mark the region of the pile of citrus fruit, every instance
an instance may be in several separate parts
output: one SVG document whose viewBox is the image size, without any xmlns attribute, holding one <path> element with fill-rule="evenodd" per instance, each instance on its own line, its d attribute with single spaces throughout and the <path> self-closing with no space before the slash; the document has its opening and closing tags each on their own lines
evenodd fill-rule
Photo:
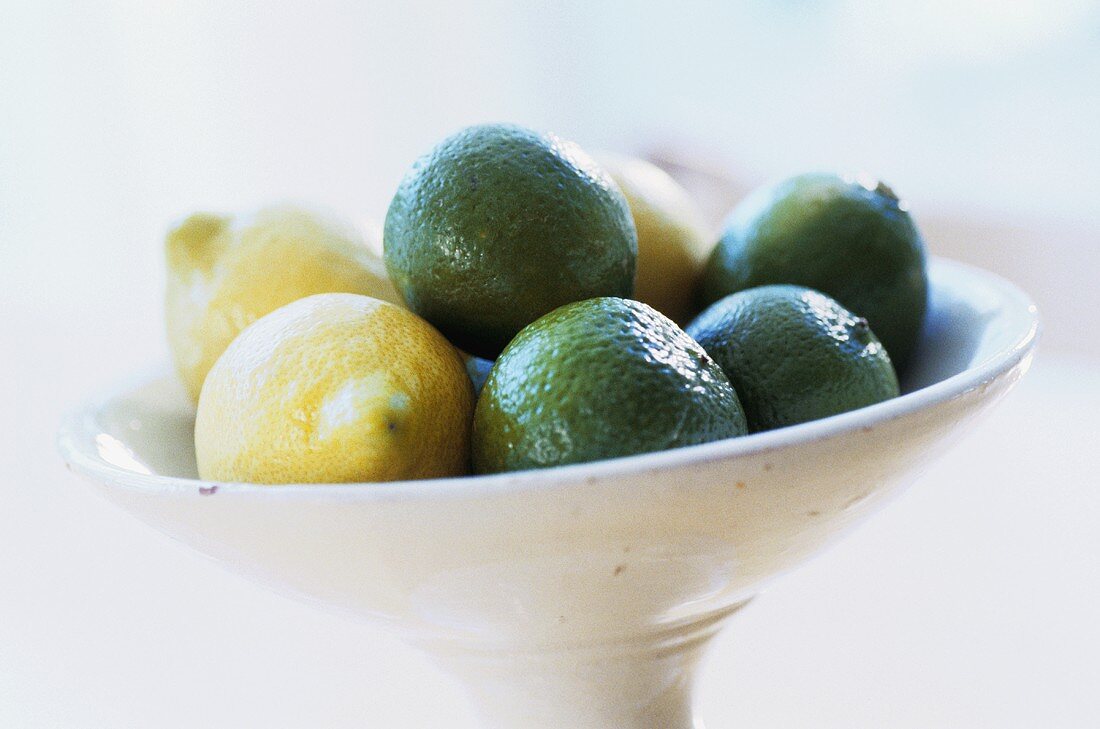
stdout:
<svg viewBox="0 0 1100 729">
<path fill-rule="evenodd" d="M 755 191 L 732 211 L 715 246 L 685 190 L 660 169 L 640 160 L 608 155 L 595 159 L 570 142 L 513 125 L 472 126 L 444 140 L 411 167 L 389 204 L 380 258 L 353 228 L 319 212 L 288 206 L 268 208 L 250 216 L 192 215 L 173 228 L 167 238 L 169 340 L 183 382 L 197 403 L 195 442 L 200 475 L 206 479 L 276 484 L 405 480 L 543 468 L 687 446 L 792 425 L 870 405 L 898 395 L 898 374 L 912 358 L 928 299 L 924 247 L 905 204 L 882 182 L 831 175 L 804 175 Z"/>
</svg>

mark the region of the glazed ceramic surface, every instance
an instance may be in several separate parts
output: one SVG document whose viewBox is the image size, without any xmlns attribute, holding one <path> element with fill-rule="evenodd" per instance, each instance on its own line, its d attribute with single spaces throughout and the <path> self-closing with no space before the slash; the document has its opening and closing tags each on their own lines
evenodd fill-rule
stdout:
<svg viewBox="0 0 1100 729">
<path fill-rule="evenodd" d="M 689 448 L 541 471 L 441 480 L 384 484 L 264 486 L 197 481 L 192 435 L 194 411 L 173 374 L 142 377 L 76 411 L 61 429 L 60 448 L 71 468 L 87 477 L 104 496 L 158 529 L 226 565 L 281 590 L 357 616 L 385 622 L 464 681 L 487 727 L 682 728 L 693 727 L 690 703 L 691 670 L 705 641 L 769 579 L 798 564 L 859 522 L 912 479 L 975 418 L 1010 389 L 1029 367 L 1038 331 L 1036 309 L 1025 295 L 1002 279 L 962 264 L 932 260 L 930 316 L 901 398 L 808 424 Z"/>
</svg>

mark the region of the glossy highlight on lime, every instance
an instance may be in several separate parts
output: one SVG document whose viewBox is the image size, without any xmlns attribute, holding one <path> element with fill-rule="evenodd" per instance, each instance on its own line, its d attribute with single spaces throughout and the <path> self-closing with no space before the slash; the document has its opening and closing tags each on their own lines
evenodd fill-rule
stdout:
<svg viewBox="0 0 1100 729">
<path fill-rule="evenodd" d="M 476 407 L 472 441 L 474 470 L 479 473 L 534 469 L 617 457 L 709 442 L 748 432 L 739 398 L 720 368 L 695 341 L 668 319 L 645 304 L 612 296 L 568 304 L 530 324 L 510 343 L 493 366 Z"/>
<path fill-rule="evenodd" d="M 899 395 L 897 377 L 888 354 L 864 319 L 853 314 L 829 297 L 811 289 L 787 284 L 758 287 L 733 294 L 712 305 L 686 328 L 720 366 L 741 397 L 751 431 L 763 431 L 822 418 L 881 402 Z"/>
<path fill-rule="evenodd" d="M 469 127 L 444 140 L 408 170 L 389 206 L 384 229 L 384 256 L 390 276 L 410 308 L 432 323 L 463 351 L 493 359 L 526 324 L 566 303 L 601 296 L 632 296 L 637 258 L 636 232 L 627 202 L 609 175 L 574 143 L 513 125 L 496 124 Z"/>
<path fill-rule="evenodd" d="M 927 305 L 926 256 L 923 241 L 905 203 L 886 184 L 865 177 L 847 178 L 832 174 L 805 174 L 753 192 L 734 209 L 703 274 L 702 299 L 704 306 L 732 293 L 767 284 L 795 284 L 809 287 L 831 296 L 856 315 L 866 318 L 891 355 L 898 370 L 903 371 L 913 355 Z"/>
</svg>

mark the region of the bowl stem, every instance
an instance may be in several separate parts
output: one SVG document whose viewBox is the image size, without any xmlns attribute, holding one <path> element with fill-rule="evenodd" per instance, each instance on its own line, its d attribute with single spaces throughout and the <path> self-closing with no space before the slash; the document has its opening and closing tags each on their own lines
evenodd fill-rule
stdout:
<svg viewBox="0 0 1100 729">
<path fill-rule="evenodd" d="M 693 715 L 692 694 L 696 666 L 707 644 L 741 603 L 695 623 L 636 636 L 626 640 L 584 645 L 531 646 L 519 644 L 482 650 L 439 644 L 425 646 L 439 665 L 463 684 L 485 729 L 703 729 Z"/>
</svg>

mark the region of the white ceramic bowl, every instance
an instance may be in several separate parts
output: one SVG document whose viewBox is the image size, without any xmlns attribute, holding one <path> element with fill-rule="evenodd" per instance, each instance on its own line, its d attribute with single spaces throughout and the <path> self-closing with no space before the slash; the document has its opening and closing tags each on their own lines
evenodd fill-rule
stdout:
<svg viewBox="0 0 1100 729">
<path fill-rule="evenodd" d="M 691 728 L 691 672 L 701 648 L 727 617 L 760 590 L 765 581 L 804 560 L 877 508 L 1014 385 L 1029 367 L 1038 331 L 1036 309 L 1027 296 L 1005 280 L 965 265 L 932 259 L 929 319 L 901 397 L 868 408 L 797 426 L 688 448 L 540 471 L 389 484 L 264 486 L 197 481 L 193 448 L 193 411 L 174 375 L 147 376 L 76 411 L 64 424 L 58 441 L 69 467 L 88 478 L 105 497 L 165 533 L 270 586 L 364 618 L 384 621 L 464 681 L 487 726 L 530 729 Z"/>
</svg>

